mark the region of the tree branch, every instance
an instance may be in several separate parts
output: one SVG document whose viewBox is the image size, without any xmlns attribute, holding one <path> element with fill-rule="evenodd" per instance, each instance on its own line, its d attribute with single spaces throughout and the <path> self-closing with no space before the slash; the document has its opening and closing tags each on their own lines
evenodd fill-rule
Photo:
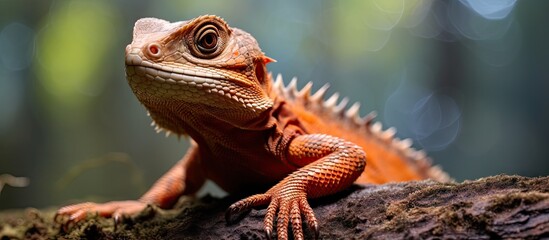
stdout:
<svg viewBox="0 0 549 240">
<path fill-rule="evenodd" d="M 530 239 L 549 238 L 549 177 L 533 178 L 501 175 L 460 183 L 444 184 L 428 181 L 362 186 L 356 185 L 337 195 L 310 201 L 320 224 L 320 239 L 365 239 L 369 238 L 392 239 L 410 238 L 415 239 L 434 237 L 469 239 L 509 238 Z M 65 231 L 57 224 L 51 222 L 54 210 L 39 211 L 33 210 L 0 213 L 0 235 L 11 237 L 92 238 L 117 239 L 198 239 L 202 238 L 253 239 L 264 238 L 263 225 L 264 209 L 255 210 L 235 222 L 227 224 L 224 219 L 224 213 L 228 205 L 239 199 L 233 198 L 218 199 L 211 197 L 206 197 L 199 200 L 183 199 L 178 209 L 165 211 L 149 209 L 135 218 L 125 220 L 114 230 L 112 220 L 103 218 L 93 217 Z M 306 239 L 313 237 L 311 231 L 305 226 Z"/>
</svg>

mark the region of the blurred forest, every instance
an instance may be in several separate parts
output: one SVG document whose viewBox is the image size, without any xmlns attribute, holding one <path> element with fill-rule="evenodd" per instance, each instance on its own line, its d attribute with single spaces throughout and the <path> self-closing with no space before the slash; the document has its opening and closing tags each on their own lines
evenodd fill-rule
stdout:
<svg viewBox="0 0 549 240">
<path fill-rule="evenodd" d="M 549 58 L 548 1 L 484 0 L 448 0 L 262 1 L 242 0 L 232 1 L 56 0 L 0 0 L 0 174 L 5 181 L 9 175 L 30 179 L 27 187 L 0 186 L 0 209 L 62 205 L 74 200 L 106 201 L 137 198 L 185 153 L 189 140 L 156 134 L 144 109 L 133 95 L 124 78 L 124 48 L 131 40 L 134 21 L 143 17 L 155 17 L 173 21 L 186 20 L 204 14 L 215 14 L 223 17 L 231 26 L 241 28 L 255 36 L 265 53 L 279 62 L 268 65 L 271 72 L 284 74 L 287 83 L 292 76 L 298 76 L 300 87 L 313 80 L 315 89 L 330 82 L 330 90 L 362 103 L 362 115 L 375 110 L 385 127 L 396 126 L 398 137 L 414 139 L 414 146 L 427 150 L 432 158 L 457 180 L 472 179 L 501 173 L 540 176 L 549 174 Z M 205 191 L 221 194 L 211 183 Z M 23 186 L 26 182 L 14 181 Z"/>
</svg>

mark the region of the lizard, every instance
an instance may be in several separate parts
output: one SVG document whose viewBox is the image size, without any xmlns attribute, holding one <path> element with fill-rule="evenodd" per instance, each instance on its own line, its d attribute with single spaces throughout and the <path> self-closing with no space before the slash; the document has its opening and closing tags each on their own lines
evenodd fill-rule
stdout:
<svg viewBox="0 0 549 240">
<path fill-rule="evenodd" d="M 269 239 L 275 230 L 278 239 L 288 239 L 290 226 L 294 239 L 304 239 L 303 224 L 312 230 L 317 238 L 319 233 L 318 222 L 307 200 L 337 193 L 355 183 L 381 184 L 388 182 L 430 179 L 443 182 L 451 181 L 449 177 L 439 166 L 435 166 L 425 152 L 411 147 L 413 141 L 396 139 L 394 128 L 383 129 L 382 124 L 374 120 L 375 113 L 360 117 L 358 102 L 347 108 L 348 98 L 339 99 L 339 94 L 326 95 L 328 84 L 313 93 L 311 81 L 299 90 L 295 77 L 287 86 L 280 75 L 274 77 L 265 66 L 276 61 L 263 53 L 254 37 L 241 29 L 230 27 L 226 21 L 215 15 L 204 15 L 187 21 L 171 22 L 155 18 L 142 18 L 135 23 L 132 42 L 125 49 L 126 78 L 133 93 L 148 112 L 157 131 L 169 134 L 190 136 L 190 146 L 183 158 L 164 175 L 138 200 L 114 201 L 103 203 L 86 202 L 60 208 L 55 216 L 68 216 L 68 222 L 77 222 L 86 218 L 89 212 L 112 218 L 117 222 L 120 218 L 136 214 L 149 205 L 170 209 L 182 195 L 193 195 L 209 179 L 229 193 L 247 193 L 254 194 L 229 206 L 226 215 L 227 219 L 256 207 L 267 206 L 264 222 L 264 231 Z"/>
</svg>

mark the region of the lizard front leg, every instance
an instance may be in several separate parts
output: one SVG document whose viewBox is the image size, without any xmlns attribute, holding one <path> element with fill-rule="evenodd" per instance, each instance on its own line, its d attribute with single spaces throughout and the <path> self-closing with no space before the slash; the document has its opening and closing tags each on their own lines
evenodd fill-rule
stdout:
<svg viewBox="0 0 549 240">
<path fill-rule="evenodd" d="M 170 208 L 175 204 L 180 196 L 187 194 L 193 194 L 204 184 L 205 178 L 200 167 L 200 157 L 197 144 L 193 141 L 189 149 L 183 158 L 164 175 L 138 200 L 118 201 L 114 201 L 103 203 L 98 203 L 88 202 L 66 206 L 59 209 L 56 214 L 56 219 L 60 216 L 69 216 L 67 224 L 80 221 L 86 218 L 89 213 L 96 213 L 101 216 L 106 217 L 112 217 L 117 221 L 124 216 L 134 215 L 142 211 L 148 205 L 155 205 L 161 208 Z"/>
<path fill-rule="evenodd" d="M 295 137 L 286 149 L 286 157 L 289 162 L 299 166 L 305 166 L 292 173 L 265 193 L 252 196 L 237 202 L 230 206 L 227 212 L 228 220 L 232 214 L 248 210 L 253 207 L 268 204 L 267 211 L 264 222 L 264 226 L 267 236 L 271 237 L 273 229 L 275 215 L 277 215 L 277 234 L 279 239 L 288 239 L 288 225 L 291 224 L 293 233 L 295 239 L 304 239 L 301 216 L 304 216 L 309 227 L 313 229 L 318 237 L 318 224 L 313 211 L 306 198 L 314 198 L 335 193 L 348 187 L 358 178 L 365 168 L 366 162 L 365 154 L 361 147 L 339 138 L 323 134 L 310 134 Z"/>
</svg>

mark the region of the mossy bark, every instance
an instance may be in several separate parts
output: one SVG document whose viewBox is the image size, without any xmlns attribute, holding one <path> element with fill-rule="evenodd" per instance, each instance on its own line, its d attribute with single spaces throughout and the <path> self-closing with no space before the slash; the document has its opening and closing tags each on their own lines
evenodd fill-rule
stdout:
<svg viewBox="0 0 549 240">
<path fill-rule="evenodd" d="M 320 224 L 320 239 L 365 239 L 369 238 L 384 239 L 421 239 L 425 238 L 478 239 L 503 238 L 532 239 L 549 238 L 549 177 L 533 178 L 501 175 L 460 183 L 443 184 L 430 181 L 411 182 L 380 185 L 355 186 L 337 195 L 310 201 Z M 203 239 L 264 239 L 263 225 L 264 209 L 254 210 L 240 219 L 228 224 L 224 218 L 225 208 L 237 199 L 232 197 L 221 199 L 206 197 L 201 199 L 183 198 L 177 209 L 167 211 L 150 209 L 131 219 L 125 219 L 115 227 L 112 220 L 98 217 L 91 217 L 85 221 L 66 229 L 53 221 L 54 209 L 35 210 L 31 209 L 0 212 L 0 239 L 64 239 Z M 312 238 L 312 233 L 305 227 L 306 238 Z"/>
</svg>

